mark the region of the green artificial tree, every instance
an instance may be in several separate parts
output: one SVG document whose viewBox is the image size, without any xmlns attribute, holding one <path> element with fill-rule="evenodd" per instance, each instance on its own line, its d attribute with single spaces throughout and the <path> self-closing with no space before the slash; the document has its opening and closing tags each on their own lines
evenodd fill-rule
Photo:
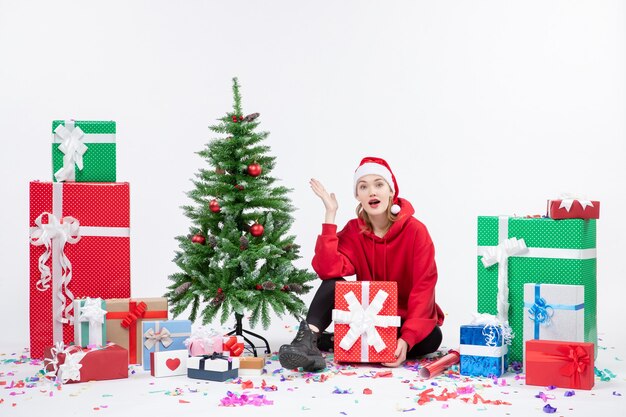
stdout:
<svg viewBox="0 0 626 417">
<path fill-rule="evenodd" d="M 238 80 L 234 77 L 233 81 L 234 109 L 221 119 L 209 129 L 222 137 L 211 140 L 198 154 L 206 160 L 211 168 L 201 168 L 192 181 L 195 187 L 187 194 L 195 204 L 183 206 L 184 214 L 191 220 L 190 235 L 177 237 L 179 244 L 174 260 L 180 271 L 169 276 L 172 282 L 167 293 L 172 312 L 176 317 L 190 307 L 190 321 L 200 317 L 204 325 L 212 322 L 218 315 L 222 324 L 235 315 L 241 335 L 241 318 L 248 313 L 250 325 L 254 328 L 260 320 L 264 328 L 269 327 L 271 309 L 279 316 L 287 313 L 301 318 L 307 309 L 300 297 L 312 289 L 308 282 L 316 278 L 315 274 L 293 266 L 293 261 L 300 258 L 298 245 L 288 232 L 293 222 L 292 213 L 294 209 L 287 195 L 292 190 L 278 185 L 271 173 L 275 165 L 275 158 L 268 155 L 270 148 L 262 143 L 270 133 L 255 131 L 259 125 L 258 112 L 243 116 Z"/>
</svg>

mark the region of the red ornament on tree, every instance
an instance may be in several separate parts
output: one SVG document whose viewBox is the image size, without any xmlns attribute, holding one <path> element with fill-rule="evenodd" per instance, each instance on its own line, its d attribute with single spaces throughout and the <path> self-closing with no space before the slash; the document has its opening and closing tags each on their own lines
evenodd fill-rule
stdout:
<svg viewBox="0 0 626 417">
<path fill-rule="evenodd" d="M 250 227 L 250 231 L 251 235 L 255 237 L 259 237 L 263 235 L 264 231 L 264 227 L 260 224 L 259 223 L 255 223 Z"/>
<path fill-rule="evenodd" d="M 257 177 L 262 174 L 262 169 L 261 165 L 255 162 L 247 166 L 247 174 L 253 177 Z"/>
<path fill-rule="evenodd" d="M 263 289 L 262 285 L 258 284 L 257 284 L 255 288 L 257 289 L 255 290 L 263 290 Z"/>
<path fill-rule="evenodd" d="M 232 121 L 235 123 L 237 123 L 239 119 L 237 119 L 239 118 L 235 115 L 232 116 Z"/>
<path fill-rule="evenodd" d="M 192 242 L 197 244 L 204 245 L 206 241 L 205 237 L 201 234 L 197 233 L 199 234 L 194 235 L 191 239 Z"/>
<path fill-rule="evenodd" d="M 217 290 L 217 294 L 222 294 L 223 292 L 222 288 L 218 288 Z"/>
<path fill-rule="evenodd" d="M 235 188 L 241 191 L 242 189 L 243 191 L 244 187 L 242 185 L 238 184 L 234 186 L 236 187 Z"/>
<path fill-rule="evenodd" d="M 220 207 L 218 201 L 215 199 L 213 199 L 209 204 L 209 209 L 213 212 L 215 213 L 220 212 Z"/>
<path fill-rule="evenodd" d="M 284 292 L 288 292 L 290 289 L 288 285 L 284 285 L 282 288 L 283 293 Z"/>
</svg>

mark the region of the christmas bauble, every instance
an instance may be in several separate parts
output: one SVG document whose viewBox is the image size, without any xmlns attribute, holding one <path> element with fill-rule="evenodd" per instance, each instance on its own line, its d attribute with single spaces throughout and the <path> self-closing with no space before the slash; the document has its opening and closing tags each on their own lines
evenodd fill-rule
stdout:
<svg viewBox="0 0 626 417">
<path fill-rule="evenodd" d="M 220 207 L 218 201 L 215 199 L 214 199 L 210 201 L 209 205 L 209 209 L 213 212 L 215 213 L 220 212 Z"/>
<path fill-rule="evenodd" d="M 261 224 L 257 223 L 254 223 L 250 228 L 250 232 L 252 236 L 258 237 L 262 236 L 264 232 L 264 228 Z"/>
<path fill-rule="evenodd" d="M 234 115 L 233 117 L 232 115 L 232 121 L 235 123 L 237 123 L 239 119 L 238 118 L 238 117 Z"/>
<path fill-rule="evenodd" d="M 191 239 L 192 242 L 197 244 L 204 245 L 206 241 L 205 237 L 204 236 L 200 234 L 195 234 Z"/>
<path fill-rule="evenodd" d="M 257 177 L 262 174 L 262 169 L 261 165 L 255 162 L 249 165 L 248 165 L 247 169 L 248 175 L 249 175 L 253 177 Z"/>
<path fill-rule="evenodd" d="M 234 186 L 236 187 L 235 188 L 241 191 L 242 189 L 243 191 L 244 187 L 242 185 L 238 184 Z"/>
<path fill-rule="evenodd" d="M 255 290 L 263 290 L 263 286 L 259 284 L 257 284 L 255 288 L 257 289 Z"/>
</svg>

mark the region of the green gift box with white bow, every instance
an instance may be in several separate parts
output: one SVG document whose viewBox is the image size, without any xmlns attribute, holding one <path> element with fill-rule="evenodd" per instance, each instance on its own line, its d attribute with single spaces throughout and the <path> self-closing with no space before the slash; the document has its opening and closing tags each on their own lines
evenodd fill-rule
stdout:
<svg viewBox="0 0 626 417">
<path fill-rule="evenodd" d="M 107 341 L 106 332 L 106 302 L 100 298 L 87 298 L 83 299 L 74 299 L 74 343 L 79 346 L 86 347 L 90 345 L 101 346 L 106 345 Z"/>
<path fill-rule="evenodd" d="M 531 283 L 573 285 L 584 285 L 584 341 L 594 343 L 597 351 L 597 330 L 596 307 L 597 294 L 596 275 L 596 225 L 595 220 L 572 219 L 556 220 L 545 218 L 525 218 L 506 216 L 478 216 L 478 227 L 477 287 L 478 291 L 477 306 L 478 312 L 504 316 L 508 321 L 514 334 L 509 351 L 509 361 L 523 361 L 523 326 L 526 309 L 524 305 L 524 284 Z"/>
<path fill-rule="evenodd" d="M 55 120 L 52 124 L 52 151 L 53 181 L 58 182 L 68 181 L 85 182 L 116 182 L 116 121 L 93 121 Z"/>
</svg>

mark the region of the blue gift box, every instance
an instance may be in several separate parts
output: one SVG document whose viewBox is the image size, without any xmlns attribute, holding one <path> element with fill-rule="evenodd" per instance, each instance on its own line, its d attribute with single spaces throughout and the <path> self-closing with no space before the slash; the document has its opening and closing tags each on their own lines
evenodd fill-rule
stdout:
<svg viewBox="0 0 626 417">
<path fill-rule="evenodd" d="M 488 377 L 495 376 L 497 377 L 505 373 L 508 366 L 508 346 L 503 343 L 503 335 L 498 326 L 486 325 L 463 325 L 460 329 L 460 374 L 468 376 L 481 376 Z"/>
<path fill-rule="evenodd" d="M 145 370 L 150 370 L 150 352 L 168 351 L 186 349 L 183 341 L 191 336 L 191 322 L 188 320 L 161 320 L 159 321 L 142 321 L 142 332 L 143 366 Z"/>
</svg>

